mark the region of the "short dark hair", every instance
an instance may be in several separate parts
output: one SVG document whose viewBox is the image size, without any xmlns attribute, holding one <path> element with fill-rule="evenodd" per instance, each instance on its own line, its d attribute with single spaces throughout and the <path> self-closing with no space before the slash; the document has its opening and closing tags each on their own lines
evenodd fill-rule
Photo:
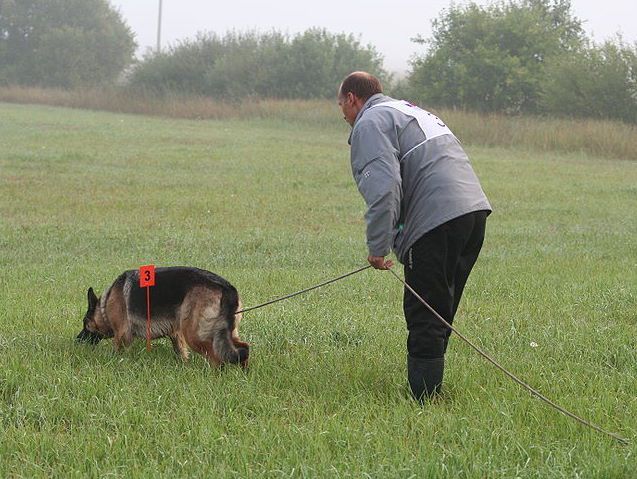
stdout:
<svg viewBox="0 0 637 479">
<path fill-rule="evenodd" d="M 382 93 L 382 86 L 378 78 L 377 78 L 367 72 L 357 71 L 349 74 L 343 81 L 339 90 L 339 96 L 343 96 L 350 92 L 360 99 L 366 100 L 375 94 Z"/>
</svg>

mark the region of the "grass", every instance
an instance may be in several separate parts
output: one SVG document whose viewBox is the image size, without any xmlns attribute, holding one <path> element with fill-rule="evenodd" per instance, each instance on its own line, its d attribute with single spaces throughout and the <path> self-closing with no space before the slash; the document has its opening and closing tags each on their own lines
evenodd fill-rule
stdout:
<svg viewBox="0 0 637 479">
<path fill-rule="evenodd" d="M 238 102 L 219 101 L 208 97 L 169 95 L 159 98 L 153 95 L 119 89 L 87 89 L 74 91 L 15 86 L 0 86 L 0 102 L 26 103 L 158 116 L 187 119 L 252 119 L 285 120 L 306 125 L 327 127 L 340 122 L 340 116 L 335 113 L 335 100 L 291 100 L 249 99 Z M 444 119 L 463 142 L 468 145 L 513 148 L 523 148 L 536 152 L 580 152 L 605 159 L 637 160 L 637 125 L 611 121 L 587 119 L 562 119 L 527 116 L 508 116 L 500 114 L 481 114 L 457 110 L 430 108 Z"/>
<path fill-rule="evenodd" d="M 531 397 L 455 338 L 449 347 L 444 396 L 422 408 L 406 397 L 405 329 L 401 311 L 401 286 L 387 273 L 368 271 L 300 297 L 246 314 L 240 336 L 252 344 L 251 370 L 213 370 L 198 356 L 181 365 L 167 340 L 157 340 L 149 354 L 140 340 L 123 354 L 115 354 L 109 341 L 94 348 L 73 343 L 86 307 L 86 288 L 105 289 L 121 271 L 144 264 L 199 266 L 221 274 L 236 285 L 247 307 L 347 272 L 365 263 L 363 205 L 349 172 L 346 125 L 337 122 L 312 124 L 281 116 L 194 121 L 0 103 L 0 451 L 0 477 L 252 477 L 631 478 L 637 468 L 637 313 L 637 163 L 577 152 L 559 153 L 523 149 L 472 146 L 468 150 L 495 209 L 488 222 L 487 240 L 460 307 L 456 326 L 524 379 L 563 406 L 631 440 L 626 447 L 577 424 Z"/>
<path fill-rule="evenodd" d="M 0 102 L 27 104 L 34 104 L 137 114 L 186 119 L 246 119 L 250 118 L 273 119 L 281 119 L 316 124 L 332 124 L 339 119 L 333 115 L 335 102 L 321 100 L 283 100 L 250 98 L 240 101 L 220 101 L 210 97 L 191 95 L 167 94 L 162 96 L 142 91 L 132 91 L 122 88 L 88 89 L 69 90 L 33 87 L 13 86 L 0 86 Z"/>
</svg>

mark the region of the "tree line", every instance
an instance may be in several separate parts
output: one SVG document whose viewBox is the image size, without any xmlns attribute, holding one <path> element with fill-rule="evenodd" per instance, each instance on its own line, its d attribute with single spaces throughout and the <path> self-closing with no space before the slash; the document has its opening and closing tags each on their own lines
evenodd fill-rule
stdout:
<svg viewBox="0 0 637 479">
<path fill-rule="evenodd" d="M 353 69 L 373 72 L 383 78 L 388 78 L 382 67 L 382 58 L 372 46 L 364 46 L 351 34 L 332 34 L 323 29 L 313 28 L 293 36 L 274 31 L 266 33 L 248 32 L 231 32 L 221 36 L 212 33 L 199 35 L 196 39 L 183 41 L 164 52 L 149 54 L 130 72 L 129 85 L 133 88 L 151 90 L 155 92 L 178 91 L 227 98 L 242 98 L 248 96 L 279 98 L 334 98 L 339 81 Z"/>
<path fill-rule="evenodd" d="M 117 10 L 106 0 L 0 0 L 0 84 L 32 85 L 73 89 L 80 87 L 118 84 L 126 88 L 160 94 L 171 93 L 203 95 L 226 99 L 253 97 L 286 98 L 333 98 L 339 81 L 352 70 L 367 70 L 383 79 L 391 94 L 432 106 L 457 108 L 485 112 L 525 113 L 617 119 L 637 124 L 637 44 L 627 45 L 619 36 L 598 45 L 586 36 L 580 19 L 574 17 L 570 0 L 505 0 L 485 6 L 475 4 L 451 5 L 434 20 L 432 36 L 414 38 L 426 51 L 413 59 L 408 77 L 396 82 L 383 67 L 383 58 L 372 45 L 363 45 L 354 35 L 313 28 L 293 36 L 274 31 L 264 33 L 254 32 L 204 33 L 176 44 L 161 52 L 149 52 L 140 60 L 136 60 L 134 35 Z"/>
<path fill-rule="evenodd" d="M 428 47 L 427 53 L 414 61 L 409 79 L 403 89 L 408 95 L 433 104 L 487 112 L 536 113 L 585 117 L 611 118 L 637 123 L 637 45 L 626 45 L 620 37 L 597 44 L 585 36 L 581 20 L 573 15 L 570 0 L 517 0 L 482 6 L 472 3 L 465 6 L 450 6 L 433 23 L 433 35 L 430 39 L 418 38 L 414 40 Z"/>
</svg>

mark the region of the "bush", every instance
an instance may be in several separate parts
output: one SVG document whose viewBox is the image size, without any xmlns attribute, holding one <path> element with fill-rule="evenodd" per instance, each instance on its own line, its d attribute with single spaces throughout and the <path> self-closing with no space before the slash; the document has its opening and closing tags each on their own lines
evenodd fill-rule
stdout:
<svg viewBox="0 0 637 479">
<path fill-rule="evenodd" d="M 239 98 L 247 96 L 257 96 L 275 98 L 317 98 L 334 97 L 339 84 L 346 74 L 355 70 L 364 70 L 372 72 L 382 78 L 388 78 L 382 67 L 382 57 L 370 46 L 362 46 L 354 36 L 343 34 L 332 34 L 322 29 L 315 28 L 291 37 L 275 31 L 259 34 L 255 32 L 232 32 L 221 37 L 213 33 L 200 35 L 194 40 L 183 41 L 162 54 L 150 53 L 135 67 L 130 79 L 130 85 L 136 89 L 144 89 L 164 93 L 173 92 L 201 94 L 221 98 Z"/>
<path fill-rule="evenodd" d="M 620 40 L 616 42 L 608 41 L 599 46 L 593 46 L 575 54 L 554 58 L 547 66 L 547 79 L 543 88 L 542 105 L 545 112 L 561 116 L 590 117 L 621 120 L 627 122 L 637 123 L 637 46 L 632 48 L 625 45 Z"/>
</svg>

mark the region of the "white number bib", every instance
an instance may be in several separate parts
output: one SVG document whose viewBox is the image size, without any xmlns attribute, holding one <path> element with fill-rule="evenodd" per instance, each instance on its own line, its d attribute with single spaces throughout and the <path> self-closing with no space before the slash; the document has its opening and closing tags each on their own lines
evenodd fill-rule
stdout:
<svg viewBox="0 0 637 479">
<path fill-rule="evenodd" d="M 422 145 L 429 140 L 433 138 L 445 135 L 450 135 L 454 136 L 450 129 L 445 125 L 443 121 L 433 114 L 406 101 L 402 100 L 381 103 L 371 106 L 369 109 L 380 107 L 387 107 L 395 109 L 403 113 L 416 119 L 425 136 L 426 140 L 412 148 L 402 156 L 404 157 L 416 148 Z"/>
</svg>

